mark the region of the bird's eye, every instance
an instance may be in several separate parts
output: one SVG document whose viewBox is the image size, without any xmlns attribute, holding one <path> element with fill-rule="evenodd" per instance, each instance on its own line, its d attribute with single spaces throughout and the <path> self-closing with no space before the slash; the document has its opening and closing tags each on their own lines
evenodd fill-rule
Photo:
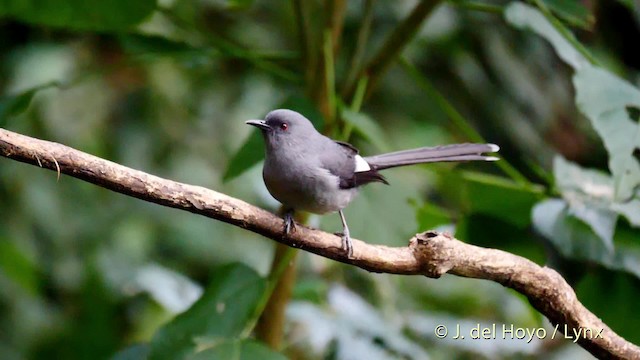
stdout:
<svg viewBox="0 0 640 360">
<path fill-rule="evenodd" d="M 288 128 L 288 124 L 286 123 L 282 123 L 280 126 L 281 130 L 286 131 Z"/>
</svg>

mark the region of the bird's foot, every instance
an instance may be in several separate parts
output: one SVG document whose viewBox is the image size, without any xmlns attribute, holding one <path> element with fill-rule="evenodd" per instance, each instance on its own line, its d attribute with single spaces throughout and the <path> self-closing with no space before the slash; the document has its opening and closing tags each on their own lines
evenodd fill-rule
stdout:
<svg viewBox="0 0 640 360">
<path fill-rule="evenodd" d="M 284 217 L 284 221 L 285 223 L 283 231 L 285 237 L 287 235 L 296 229 L 296 223 L 295 225 L 294 215 L 293 211 L 289 210 L 285 212 Z"/>
<path fill-rule="evenodd" d="M 353 257 L 353 248 L 351 239 L 348 231 L 344 232 L 339 232 L 333 233 L 337 236 L 341 237 L 342 243 L 342 247 L 341 245 L 342 250 L 346 253 L 347 257 L 347 258 L 352 259 Z"/>
</svg>

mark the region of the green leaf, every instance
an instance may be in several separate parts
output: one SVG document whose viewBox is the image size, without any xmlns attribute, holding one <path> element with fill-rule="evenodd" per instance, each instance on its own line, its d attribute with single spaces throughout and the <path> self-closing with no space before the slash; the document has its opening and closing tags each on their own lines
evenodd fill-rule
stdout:
<svg viewBox="0 0 640 360">
<path fill-rule="evenodd" d="M 297 281 L 293 290 L 291 298 L 296 300 L 305 301 L 317 304 L 323 304 L 327 296 L 328 288 L 328 284 L 326 281 L 319 278 L 309 279 L 304 278 Z"/>
<path fill-rule="evenodd" d="M 570 215 L 568 205 L 564 200 L 558 199 L 548 199 L 537 204 L 532 211 L 532 218 L 535 228 L 553 244 L 564 257 L 577 259 L 590 260 L 603 264 L 609 264 L 612 257 L 613 251 L 610 251 L 588 225 L 581 221 Z"/>
<path fill-rule="evenodd" d="M 149 344 L 138 344 L 126 348 L 120 351 L 110 358 L 112 360 L 145 360 L 148 358 L 150 349 Z"/>
<path fill-rule="evenodd" d="M 26 110 L 29 106 L 35 94 L 40 88 L 41 87 L 34 88 L 17 95 L 13 96 L 4 96 L 0 97 L 0 125 L 4 123 L 8 118 L 18 115 Z"/>
<path fill-rule="evenodd" d="M 562 19 L 570 23 L 570 24 L 584 28 L 588 28 L 595 22 L 595 18 L 589 11 L 582 1 L 578 0 L 542 0 L 551 10 L 555 14 Z"/>
<path fill-rule="evenodd" d="M 267 347 L 255 341 L 247 340 L 233 340 L 227 341 L 218 342 L 206 347 L 206 349 L 198 352 L 186 358 L 189 360 L 231 359 L 240 360 L 253 360 L 257 359 L 264 360 L 286 360 L 287 358 L 283 355 L 274 351 Z"/>
<path fill-rule="evenodd" d="M 640 109 L 640 90 L 627 82 L 602 69 L 594 67 L 586 67 L 576 72 L 573 79 L 576 90 L 576 103 L 580 111 L 587 117 L 602 139 L 609 154 L 609 167 L 614 179 L 615 199 L 619 202 L 629 201 L 634 195 L 635 190 L 640 184 L 640 162 L 638 156 L 640 149 L 640 125 L 633 117 L 634 109 Z"/>
<path fill-rule="evenodd" d="M 569 214 L 581 220 L 595 232 L 609 249 L 613 249 L 613 238 L 616 227 L 616 222 L 619 214 L 625 216 L 633 226 L 640 226 L 640 199 L 634 199 L 630 201 L 618 202 L 614 199 L 614 179 L 608 174 L 595 170 L 584 169 L 558 156 L 554 160 L 554 174 L 556 184 L 569 208 Z"/>
<path fill-rule="evenodd" d="M 140 56 L 148 55 L 165 56 L 174 56 L 172 57 L 187 56 L 191 57 L 207 55 L 207 50 L 198 48 L 184 42 L 172 40 L 161 36 L 137 34 L 126 34 L 118 37 L 121 45 L 125 51 L 133 55 Z"/>
<path fill-rule="evenodd" d="M 589 225 L 592 229 L 602 240 L 609 250 L 613 250 L 613 237 L 618 214 L 611 207 L 613 200 L 613 181 L 609 175 L 597 170 L 584 169 L 566 160 L 560 156 L 556 156 L 553 164 L 555 181 L 563 197 L 569 206 L 569 213 Z"/>
<path fill-rule="evenodd" d="M 238 176 L 259 162 L 264 158 L 264 144 L 261 132 L 256 128 L 249 136 L 245 142 L 231 159 L 227 168 L 223 176 L 223 181 L 226 182 Z"/>
<path fill-rule="evenodd" d="M 579 52 L 580 44 L 569 42 L 574 38 L 569 34 L 562 35 L 536 8 L 519 3 L 512 3 L 507 7 L 505 14 L 506 20 L 517 27 L 529 29 L 548 40 L 562 59 L 576 70 L 573 80 L 576 91 L 576 103 L 581 112 L 585 114 L 603 140 L 609 154 L 609 167 L 613 176 L 614 192 L 613 203 L 610 203 L 610 209 L 624 215 L 634 226 L 640 226 L 640 200 L 636 190 L 640 184 L 640 129 L 637 116 L 640 112 L 640 90 L 605 70 L 590 65 L 588 60 Z M 599 231 L 601 235 L 605 232 Z"/>
<path fill-rule="evenodd" d="M 443 209 L 437 206 L 427 202 L 426 202 L 416 210 L 416 218 L 418 225 L 418 231 L 422 231 L 435 229 L 438 226 L 449 224 L 452 222 L 451 216 Z"/>
<path fill-rule="evenodd" d="M 7 277 L 26 290 L 29 294 L 34 295 L 38 292 L 38 275 L 36 265 L 12 242 L 5 238 L 0 238 L 0 273 Z"/>
<path fill-rule="evenodd" d="M 640 227 L 640 199 L 635 199 L 622 203 L 614 203 L 610 206 L 613 210 L 622 215 L 629 221 L 629 223 L 636 227 Z"/>
<path fill-rule="evenodd" d="M 248 9 L 254 4 L 255 0 L 227 0 L 227 7 L 232 10 L 246 10 Z"/>
<path fill-rule="evenodd" d="M 384 132 L 377 122 L 376 122 L 367 115 L 361 112 L 355 112 L 347 108 L 344 108 L 341 113 L 343 118 L 347 124 L 351 125 L 356 132 L 375 146 L 382 151 L 389 151 L 389 147 Z"/>
<path fill-rule="evenodd" d="M 635 0 L 617 0 L 617 2 L 625 6 L 631 11 L 636 11 L 636 6 L 634 3 Z M 639 17 L 640 15 L 640 14 L 638 15 Z"/>
<path fill-rule="evenodd" d="M 540 11 L 533 7 L 519 2 L 512 2 L 505 10 L 504 15 L 507 22 L 520 29 L 526 29 L 535 33 L 549 41 L 556 51 L 560 58 L 575 69 L 590 65 L 589 61 L 567 40 L 567 38 L 561 35 Z"/>
<path fill-rule="evenodd" d="M 122 31 L 127 30 L 139 23 L 153 12 L 156 7 L 156 0 L 98 0 L 94 1 L 74 0 L 41 0 L 37 1 L 19 0 L 5 0 L 0 3 L 0 17 L 11 17 L 26 22 L 39 25 L 68 28 L 80 30 L 111 31 Z"/>
<path fill-rule="evenodd" d="M 469 210 L 473 213 L 479 213 L 492 216 L 498 218 L 519 228 L 523 228 L 529 226 L 531 219 L 530 215 L 532 207 L 543 197 L 543 188 L 530 186 L 524 187 L 519 184 L 501 177 L 473 172 L 461 172 L 464 182 L 466 194 L 468 194 Z"/>
<path fill-rule="evenodd" d="M 475 212 L 468 214 L 456 219 L 455 236 L 460 239 L 464 239 L 465 242 L 484 247 L 497 248 L 526 258 L 539 264 L 543 264 L 547 262 L 548 258 L 543 247 L 531 232 L 529 226 L 525 227 L 516 226 L 512 223 L 506 221 L 506 219 Z"/>
<path fill-rule="evenodd" d="M 264 145 L 260 131 L 255 129 L 229 162 L 226 170 L 223 176 L 223 181 L 228 181 L 240 175 L 259 162 L 264 158 Z M 299 112 L 309 119 L 318 130 L 322 129 L 323 123 L 322 116 L 313 104 L 307 98 L 296 96 L 292 96 L 280 105 L 280 108 L 289 109 Z"/>
<path fill-rule="evenodd" d="M 537 204 L 534 208 L 532 214 L 533 224 L 537 231 L 547 238 L 565 258 L 583 260 L 600 264 L 610 269 L 627 271 L 640 279 L 640 246 L 637 241 L 637 232 L 621 226 L 616 232 L 616 246 L 614 251 L 610 251 L 589 226 L 572 215 L 569 210 L 569 205 L 562 199 L 547 199 Z"/>
<path fill-rule="evenodd" d="M 356 359 L 425 359 L 429 358 L 424 348 L 405 332 L 403 327 L 384 316 L 382 310 L 375 307 L 359 294 L 348 288 L 334 285 L 330 289 L 324 304 L 318 305 L 300 301 L 289 303 L 287 311 L 287 318 L 295 327 L 299 341 L 305 348 L 314 344 L 330 344 L 340 356 L 325 356 L 325 358 Z"/>
<path fill-rule="evenodd" d="M 637 330 L 640 325 L 640 321 L 637 316 L 637 310 L 632 306 L 616 306 L 612 304 L 624 304 L 628 303 L 629 299 L 636 299 L 640 297 L 640 287 L 637 278 L 634 278 L 624 273 L 609 271 L 602 269 L 596 269 L 588 274 L 576 285 L 575 290 L 578 297 L 587 308 L 599 317 L 615 331 L 629 341 L 636 344 L 640 342 L 640 332 Z"/>
<path fill-rule="evenodd" d="M 196 350 L 198 339 L 207 339 L 210 343 L 215 339 L 224 342 L 239 336 L 252 316 L 266 287 L 266 281 L 253 270 L 244 265 L 235 264 L 218 268 L 212 281 L 201 298 L 188 310 L 160 329 L 154 336 L 151 342 L 150 359 L 180 359 Z"/>
</svg>

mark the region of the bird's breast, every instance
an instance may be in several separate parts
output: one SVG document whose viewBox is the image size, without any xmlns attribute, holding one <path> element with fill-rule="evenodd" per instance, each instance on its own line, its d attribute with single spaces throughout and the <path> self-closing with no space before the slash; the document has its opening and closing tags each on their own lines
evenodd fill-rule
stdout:
<svg viewBox="0 0 640 360">
<path fill-rule="evenodd" d="M 340 189 L 338 177 L 332 174 L 327 170 L 307 163 L 297 162 L 295 166 L 281 162 L 275 163 L 267 158 L 263 171 L 263 177 L 267 188 L 273 197 L 287 207 L 318 214 L 322 214 L 337 211 L 346 207 L 353 199 L 357 193 L 357 189 Z M 290 161 L 298 161 L 299 159 L 290 159 Z"/>
</svg>

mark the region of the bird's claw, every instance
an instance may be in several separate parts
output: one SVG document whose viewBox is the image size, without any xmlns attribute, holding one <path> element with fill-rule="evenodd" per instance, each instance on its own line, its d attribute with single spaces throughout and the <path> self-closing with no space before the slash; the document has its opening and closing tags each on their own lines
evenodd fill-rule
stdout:
<svg viewBox="0 0 640 360">
<path fill-rule="evenodd" d="M 348 232 L 346 234 L 343 232 L 336 232 L 335 235 L 340 237 L 342 241 L 341 249 L 346 253 L 347 257 L 347 258 L 352 259 L 353 257 L 353 249 L 352 242 L 350 236 Z"/>
<path fill-rule="evenodd" d="M 296 227 L 294 218 L 293 213 L 292 211 L 287 211 L 284 215 L 284 227 L 283 231 L 285 236 L 289 234 L 290 232 L 295 231 Z"/>
<path fill-rule="evenodd" d="M 339 214 L 343 227 L 343 231 L 340 235 L 342 242 L 342 249 L 346 254 L 348 259 L 353 259 L 353 250 L 352 243 L 349 230 L 343 211 L 339 209 Z"/>
</svg>

